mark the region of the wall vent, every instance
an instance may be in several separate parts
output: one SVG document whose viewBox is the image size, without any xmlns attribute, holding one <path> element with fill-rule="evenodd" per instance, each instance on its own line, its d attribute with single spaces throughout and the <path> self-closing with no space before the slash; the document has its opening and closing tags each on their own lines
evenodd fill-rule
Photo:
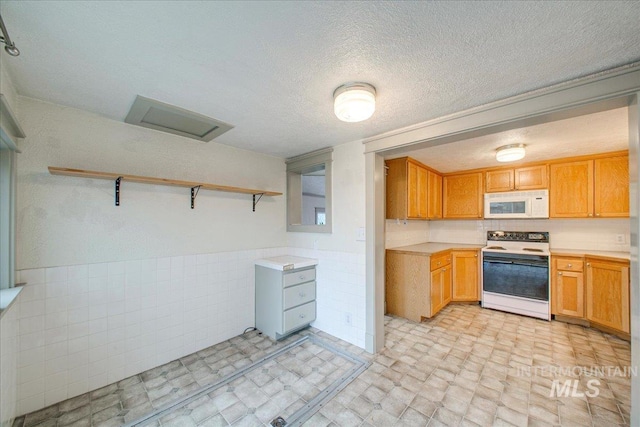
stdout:
<svg viewBox="0 0 640 427">
<path fill-rule="evenodd" d="M 187 110 L 138 95 L 135 100 L 125 120 L 126 123 L 132 124 L 190 138 L 203 142 L 208 142 L 233 128 L 233 126 L 218 120 Z"/>
</svg>

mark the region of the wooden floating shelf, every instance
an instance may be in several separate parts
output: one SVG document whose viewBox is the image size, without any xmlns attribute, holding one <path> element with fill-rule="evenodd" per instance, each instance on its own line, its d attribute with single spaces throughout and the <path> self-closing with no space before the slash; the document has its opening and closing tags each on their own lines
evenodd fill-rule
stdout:
<svg viewBox="0 0 640 427">
<path fill-rule="evenodd" d="M 80 169 L 64 168 L 49 166 L 48 169 L 52 175 L 58 175 L 78 177 L 98 179 L 112 180 L 116 181 L 116 206 L 119 206 L 119 199 L 120 185 L 121 181 L 125 181 L 155 185 L 176 186 L 180 187 L 191 188 L 192 209 L 193 208 L 195 197 L 200 189 L 237 193 L 253 195 L 254 201 L 254 212 L 255 206 L 262 196 L 278 196 L 283 194 L 279 192 L 220 185 L 216 184 L 177 180 L 162 178 L 151 177 L 123 174 L 85 170 Z M 255 196 L 260 196 L 257 200 Z"/>
</svg>

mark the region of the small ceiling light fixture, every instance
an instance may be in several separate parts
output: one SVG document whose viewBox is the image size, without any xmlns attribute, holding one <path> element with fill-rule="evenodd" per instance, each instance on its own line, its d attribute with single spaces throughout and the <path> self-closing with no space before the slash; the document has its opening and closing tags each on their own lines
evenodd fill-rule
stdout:
<svg viewBox="0 0 640 427">
<path fill-rule="evenodd" d="M 496 151 L 496 160 L 499 162 L 509 162 L 519 160 L 525 157 L 525 144 L 512 144 L 499 147 Z"/>
<path fill-rule="evenodd" d="M 341 120 L 347 122 L 358 122 L 363 121 L 371 117 L 375 110 L 375 99 L 376 89 L 371 85 L 366 83 L 356 82 L 351 83 L 347 83 L 337 88 L 334 92 L 334 111 L 336 116 Z"/>
<path fill-rule="evenodd" d="M 9 55 L 14 56 L 19 56 L 20 52 L 16 46 L 14 42 L 12 42 L 8 34 L 8 32 L 0 14 L 0 31 L 2 32 L 2 36 L 0 36 L 0 43 L 5 43 L 5 50 Z"/>
</svg>

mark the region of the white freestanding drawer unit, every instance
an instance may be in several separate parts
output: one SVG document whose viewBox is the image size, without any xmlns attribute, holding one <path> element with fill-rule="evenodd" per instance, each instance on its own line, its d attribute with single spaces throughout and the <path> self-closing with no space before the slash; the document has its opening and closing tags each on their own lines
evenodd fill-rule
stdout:
<svg viewBox="0 0 640 427">
<path fill-rule="evenodd" d="M 316 319 L 316 266 L 318 261 L 314 259 L 291 256 L 272 257 L 255 261 L 255 316 L 256 328 L 266 335 L 275 340 L 279 340 L 289 334 L 307 326 Z"/>
</svg>

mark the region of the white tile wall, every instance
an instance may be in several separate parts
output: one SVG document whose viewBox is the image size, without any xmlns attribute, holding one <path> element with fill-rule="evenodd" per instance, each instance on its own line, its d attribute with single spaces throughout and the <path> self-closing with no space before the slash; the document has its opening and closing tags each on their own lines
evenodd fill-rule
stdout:
<svg viewBox="0 0 640 427">
<path fill-rule="evenodd" d="M 17 374 L 16 372 L 18 348 L 18 309 L 15 301 L 14 304 L 5 311 L 0 321 L 0 427 L 12 427 L 13 419 L 16 415 L 17 401 L 17 397 L 15 392 L 17 384 Z"/>
<path fill-rule="evenodd" d="M 17 387 L 10 387 L 16 391 L 17 415 L 24 414 L 103 386 L 199 350 L 242 333 L 246 328 L 254 326 L 254 259 L 283 254 L 286 248 L 268 249 L 208 254 L 108 263 L 23 270 L 18 272 L 18 280 L 28 283 L 14 306 L 16 330 L 19 335 L 17 346 Z M 2 352 L 12 348 L 3 344 L 12 336 L 3 329 Z M 4 391 L 5 375 L 3 371 L 2 378 Z M 5 329 L 5 314 L 2 325 Z"/>
<path fill-rule="evenodd" d="M 254 326 L 254 261 L 259 258 L 287 254 L 317 258 L 317 319 L 312 326 L 364 348 L 365 338 L 365 255 L 360 254 L 283 247 L 278 248 L 84 265 L 18 271 L 18 279 L 28 283 L 14 306 L 18 332 L 17 415 L 21 415 L 98 388 L 241 334 L 246 328 Z"/>
<path fill-rule="evenodd" d="M 431 221 L 429 225 L 429 241 L 436 242 L 471 243 L 484 244 L 486 240 L 486 232 L 490 230 L 533 231 L 548 231 L 550 235 L 550 242 L 551 248 L 564 249 L 591 250 L 629 252 L 630 248 L 629 236 L 630 230 L 630 224 L 629 219 L 622 218 L 620 219 L 580 219 L 516 220 L 486 220 L 464 221 Z M 625 235 L 625 243 L 618 243 L 616 237 L 620 234 Z"/>
<path fill-rule="evenodd" d="M 422 243 L 428 240 L 429 236 L 429 221 L 406 220 L 386 220 L 385 225 L 385 248 L 390 248 L 415 244 Z"/>
</svg>

